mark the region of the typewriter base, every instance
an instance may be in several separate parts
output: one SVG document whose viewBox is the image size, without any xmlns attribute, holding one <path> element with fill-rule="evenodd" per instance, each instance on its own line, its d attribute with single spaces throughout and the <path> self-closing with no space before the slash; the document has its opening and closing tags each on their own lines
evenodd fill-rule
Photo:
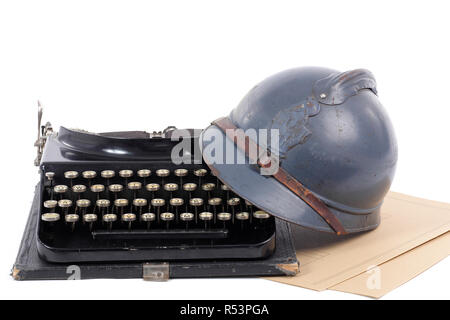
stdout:
<svg viewBox="0 0 450 320">
<path fill-rule="evenodd" d="M 233 260 L 180 261 L 168 262 L 168 278 L 236 277 L 241 276 L 274 276 L 295 275 L 298 271 L 298 265 L 289 225 L 285 221 L 277 220 L 276 230 L 276 248 L 274 254 L 265 259 Z M 35 194 L 33 203 L 16 260 L 11 274 L 15 280 L 66 280 L 72 278 L 74 263 L 60 264 L 50 263 L 40 258 L 37 251 L 36 242 L 36 230 L 38 215 L 38 190 Z M 76 264 L 80 271 L 80 279 L 111 278 L 119 279 L 132 278 L 143 278 L 143 272 L 145 261 L 141 262 L 107 263 L 80 263 Z"/>
</svg>

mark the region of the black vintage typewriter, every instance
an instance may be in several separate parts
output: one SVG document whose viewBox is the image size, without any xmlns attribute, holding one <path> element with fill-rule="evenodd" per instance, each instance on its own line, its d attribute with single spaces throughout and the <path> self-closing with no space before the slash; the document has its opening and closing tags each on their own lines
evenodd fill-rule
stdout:
<svg viewBox="0 0 450 320">
<path fill-rule="evenodd" d="M 49 262 L 65 263 L 72 262 L 182 260 L 213 259 L 251 259 L 269 257 L 275 250 L 275 219 L 236 194 L 214 176 L 201 159 L 195 159 L 194 152 L 185 151 L 180 155 L 185 161 L 178 166 L 171 161 L 172 148 L 182 139 L 186 139 L 194 151 L 198 146 L 198 135 L 195 130 L 189 130 L 190 135 L 177 137 L 179 131 L 172 126 L 161 132 L 131 132 L 93 133 L 61 127 L 56 134 L 49 124 L 42 126 L 42 135 L 38 141 L 38 163 L 40 167 L 39 214 L 36 242 L 39 255 Z"/>
</svg>

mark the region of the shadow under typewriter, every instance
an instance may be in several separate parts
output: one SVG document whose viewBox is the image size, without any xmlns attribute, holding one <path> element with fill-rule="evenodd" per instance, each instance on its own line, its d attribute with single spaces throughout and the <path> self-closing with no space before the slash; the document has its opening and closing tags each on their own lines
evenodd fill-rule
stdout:
<svg viewBox="0 0 450 320">
<path fill-rule="evenodd" d="M 275 219 L 238 196 L 211 174 L 204 164 L 196 164 L 177 166 L 170 161 L 170 151 L 177 142 L 166 137 L 134 138 L 130 145 L 130 138 L 124 139 L 114 138 L 74 131 L 61 128 L 58 136 L 49 136 L 41 164 L 40 205 L 37 246 L 40 256 L 51 262 L 146 261 L 158 260 L 227 259 L 254 259 L 269 257 L 275 251 Z M 121 141 L 129 143 L 125 152 L 119 153 Z M 115 152 L 101 151 L 107 144 L 110 148 L 115 142 Z M 141 159 L 136 159 L 133 148 L 139 151 Z M 191 137 L 192 145 L 196 145 L 195 137 Z"/>
</svg>

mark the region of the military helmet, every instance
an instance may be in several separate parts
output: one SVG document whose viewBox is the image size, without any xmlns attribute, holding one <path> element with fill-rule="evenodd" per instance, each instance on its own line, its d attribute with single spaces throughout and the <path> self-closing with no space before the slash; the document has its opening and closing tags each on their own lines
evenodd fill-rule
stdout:
<svg viewBox="0 0 450 320">
<path fill-rule="evenodd" d="M 282 219 L 313 229 L 341 234 L 364 231 L 376 228 L 380 222 L 380 208 L 393 180 L 397 159 L 397 143 L 389 117 L 378 99 L 375 79 L 369 71 L 362 69 L 345 72 L 316 67 L 304 67 L 284 71 L 267 78 L 251 89 L 229 116 L 216 120 L 202 132 L 201 139 L 203 158 L 214 174 L 240 196 L 264 210 Z M 249 129 L 278 133 L 278 140 L 268 139 L 266 144 L 259 135 L 255 138 L 248 135 Z M 278 170 L 269 174 L 261 174 L 261 170 L 276 163 Z M 257 149 L 256 156 L 248 153 L 252 146 Z M 245 158 L 245 162 L 228 161 Z M 217 146 L 221 144 L 224 151 L 219 152 Z"/>
</svg>

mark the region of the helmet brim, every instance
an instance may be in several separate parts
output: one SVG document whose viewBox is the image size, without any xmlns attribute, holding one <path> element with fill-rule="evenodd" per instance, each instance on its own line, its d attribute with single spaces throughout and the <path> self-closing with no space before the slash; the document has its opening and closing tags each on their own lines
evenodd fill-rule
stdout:
<svg viewBox="0 0 450 320">
<path fill-rule="evenodd" d="M 300 198 L 283 185 L 273 178 L 269 176 L 261 175 L 259 168 L 253 164 L 245 163 L 239 164 L 223 161 L 219 161 L 205 149 L 210 142 L 204 137 L 220 137 L 223 142 L 223 160 L 226 158 L 225 151 L 229 154 L 236 155 L 236 158 L 245 158 L 244 154 L 216 125 L 211 125 L 202 132 L 199 139 L 202 149 L 202 153 L 204 161 L 215 175 L 235 193 L 239 196 L 253 204 L 257 207 L 275 216 L 284 220 L 304 227 L 326 232 L 334 232 L 326 222 L 307 204 Z M 372 212 L 367 214 L 357 214 L 345 212 L 336 209 L 329 206 L 329 208 L 341 222 L 348 233 L 362 232 L 376 228 L 380 222 L 380 209 L 379 207 Z"/>
</svg>

